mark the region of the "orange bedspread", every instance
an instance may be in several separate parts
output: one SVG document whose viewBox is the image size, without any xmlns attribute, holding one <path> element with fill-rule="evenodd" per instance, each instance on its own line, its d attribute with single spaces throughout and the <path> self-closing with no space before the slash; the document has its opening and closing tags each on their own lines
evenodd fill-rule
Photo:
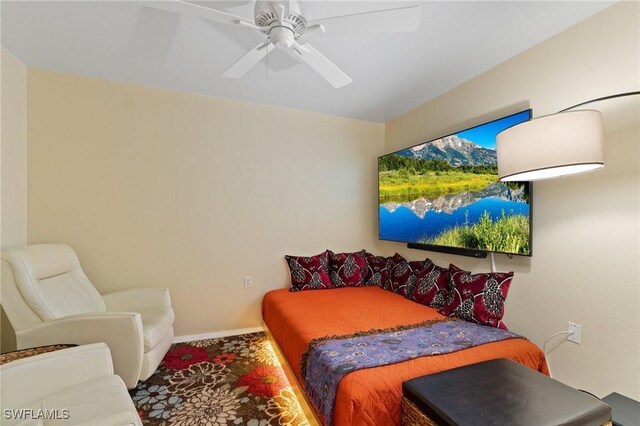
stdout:
<svg viewBox="0 0 640 426">
<path fill-rule="evenodd" d="M 365 330 L 387 328 L 399 325 L 410 324 L 436 318 L 444 318 L 435 309 L 410 301 L 401 296 L 377 287 L 366 287 L 294 292 L 285 289 L 270 291 L 264 296 L 262 308 L 263 319 L 273 335 L 301 385 L 301 356 L 312 339 L 332 335 L 343 335 Z M 349 373 L 340 383 L 334 408 L 334 426 L 369 425 L 400 425 L 401 415 L 401 383 L 411 378 L 485 360 L 499 358 L 509 358 L 546 374 L 548 370 L 542 351 L 532 343 L 523 339 L 512 339 L 483 345 L 453 353 L 419 358 L 396 364 L 360 370 Z"/>
</svg>

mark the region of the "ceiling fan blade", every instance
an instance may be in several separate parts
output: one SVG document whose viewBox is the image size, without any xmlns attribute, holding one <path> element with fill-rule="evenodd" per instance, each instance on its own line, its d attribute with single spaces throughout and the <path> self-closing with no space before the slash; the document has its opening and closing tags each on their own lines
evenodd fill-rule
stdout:
<svg viewBox="0 0 640 426">
<path fill-rule="evenodd" d="M 235 26 L 240 26 L 259 29 L 252 20 L 232 14 L 218 10 L 179 0 L 165 0 L 161 1 L 145 1 L 137 3 L 143 6 L 178 13 L 182 15 L 187 15 L 216 22 L 222 23 Z"/>
<path fill-rule="evenodd" d="M 309 44 L 300 45 L 296 42 L 294 45 L 294 49 L 302 60 L 306 63 L 335 88 L 340 88 L 352 82 L 352 79 L 332 62 L 314 48 Z"/>
<path fill-rule="evenodd" d="M 325 31 L 323 25 L 319 24 L 313 24 L 315 25 L 308 26 L 305 28 L 300 30 L 301 35 L 305 35 L 314 32 L 318 32 L 322 35 Z"/>
<path fill-rule="evenodd" d="M 276 14 L 278 17 L 279 24 L 284 27 L 285 10 L 284 6 L 282 4 L 278 4 L 276 8 Z"/>
<path fill-rule="evenodd" d="M 227 78 L 240 78 L 243 76 L 275 47 L 271 42 L 264 42 L 255 46 L 232 65 L 223 73 L 223 76 Z"/>
<path fill-rule="evenodd" d="M 420 23 L 420 5 L 366 12 L 332 17 L 309 21 L 307 22 L 308 26 L 320 24 L 324 27 L 326 35 L 345 35 L 369 33 L 410 32 L 416 31 Z"/>
</svg>

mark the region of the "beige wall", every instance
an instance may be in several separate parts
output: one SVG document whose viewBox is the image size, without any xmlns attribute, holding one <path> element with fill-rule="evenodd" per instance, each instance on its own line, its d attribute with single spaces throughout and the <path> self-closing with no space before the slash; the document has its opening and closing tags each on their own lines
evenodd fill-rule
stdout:
<svg viewBox="0 0 640 426">
<path fill-rule="evenodd" d="M 582 324 L 582 345 L 552 340 L 549 358 L 554 376 L 564 382 L 602 396 L 616 391 L 638 399 L 640 395 L 640 157 L 640 97 L 590 105 L 602 111 L 606 138 L 606 169 L 594 173 L 535 183 L 533 205 L 533 257 L 508 259 L 505 255 L 496 255 L 497 269 L 517 272 L 507 302 L 506 322 L 512 330 L 523 334 L 539 345 L 551 334 L 566 329 L 568 320 Z M 443 135 L 531 106 L 535 116 L 548 114 L 583 101 L 611 94 L 640 89 L 640 2 L 625 2 L 614 6 L 395 120 L 386 125 L 386 153 Z M 442 266 L 450 262 L 476 271 L 489 270 L 489 261 L 412 250 L 395 243 L 383 243 L 386 254 L 396 251 L 413 259 L 429 256 Z"/>
<path fill-rule="evenodd" d="M 0 236 L 2 249 L 26 244 L 27 236 L 27 91 L 27 68 L 13 54 L 1 47 L 0 59 L 1 63 L 1 148 L 0 152 L 1 164 L 1 187 Z"/>
<path fill-rule="evenodd" d="M 176 313 L 176 335 L 183 335 L 257 326 L 261 324 L 260 302 L 266 290 L 287 287 L 289 280 L 284 254 L 315 254 L 329 247 L 336 250 L 376 249 L 376 157 L 384 148 L 384 125 L 249 103 L 110 82 L 30 69 L 28 73 L 29 95 L 29 135 L 28 243 L 67 242 L 77 250 L 85 271 L 101 293 L 137 286 L 169 286 Z M 243 289 L 243 276 L 253 276 L 253 289 Z"/>
<path fill-rule="evenodd" d="M 27 240 L 27 68 L 13 54 L 2 47 L 0 51 L 1 73 L 0 90 L 1 94 L 0 179 L 0 248 L 5 248 L 25 245 Z M 15 337 L 3 310 L 0 310 L 1 333 L 0 346 L 0 351 L 4 352 L 15 348 Z"/>
</svg>

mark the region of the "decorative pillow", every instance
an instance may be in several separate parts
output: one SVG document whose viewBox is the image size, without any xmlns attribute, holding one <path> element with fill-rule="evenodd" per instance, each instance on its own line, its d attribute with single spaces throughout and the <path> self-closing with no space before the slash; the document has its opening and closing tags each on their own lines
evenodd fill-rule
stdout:
<svg viewBox="0 0 640 426">
<path fill-rule="evenodd" d="M 326 252 L 310 257 L 285 255 L 285 258 L 289 266 L 291 278 L 291 287 L 290 291 L 295 291 L 321 289 L 327 289 L 334 288 L 331 282 L 329 274 L 329 250 L 324 251 Z"/>
<path fill-rule="evenodd" d="M 431 260 L 426 259 L 422 261 L 413 261 L 409 262 L 405 261 L 398 262 L 389 268 L 388 267 L 388 272 L 386 289 L 410 298 L 415 284 L 417 280 L 417 274 L 433 264 Z"/>
<path fill-rule="evenodd" d="M 359 287 L 364 285 L 367 271 L 366 251 L 362 250 L 354 253 L 337 253 L 329 252 L 330 279 L 334 287 Z"/>
<path fill-rule="evenodd" d="M 455 272 L 467 272 L 453 264 L 449 264 L 449 274 L 447 280 L 445 301 L 443 307 L 439 311 L 441 314 L 449 316 L 448 315 L 453 312 L 448 312 L 447 307 L 452 306 L 453 307 L 455 295 L 455 287 L 454 283 L 451 278 L 451 274 Z"/>
<path fill-rule="evenodd" d="M 366 252 L 367 269 L 366 280 L 364 286 L 370 286 L 377 285 L 384 288 L 387 281 L 387 276 L 388 266 L 405 260 L 402 256 L 397 253 L 391 257 L 376 256 Z"/>
<path fill-rule="evenodd" d="M 432 263 L 431 265 L 419 271 L 416 276 L 416 282 L 409 294 L 409 298 L 419 303 L 436 308 L 443 308 L 447 294 L 447 290 L 449 283 L 449 269 L 438 266 Z"/>
<path fill-rule="evenodd" d="M 504 304 L 513 276 L 513 272 L 501 273 L 483 273 L 475 274 L 462 270 L 454 265 L 450 265 L 450 277 L 446 302 L 440 312 L 447 316 L 455 316 L 468 321 L 499 328 L 507 328 L 501 322 L 504 312 Z"/>
</svg>

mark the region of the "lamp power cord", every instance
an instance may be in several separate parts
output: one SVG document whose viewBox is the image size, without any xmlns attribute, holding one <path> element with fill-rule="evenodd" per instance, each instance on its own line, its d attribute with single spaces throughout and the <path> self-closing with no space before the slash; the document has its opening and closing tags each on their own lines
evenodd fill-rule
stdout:
<svg viewBox="0 0 640 426">
<path fill-rule="evenodd" d="M 562 335 L 566 335 L 564 339 L 566 341 L 569 336 L 573 334 L 573 332 L 572 331 L 568 331 L 564 330 L 566 331 L 561 331 L 553 334 L 548 337 L 544 340 L 543 347 L 543 353 L 547 358 L 547 350 L 546 348 L 549 341 L 553 338 Z M 551 370 L 551 368 L 548 358 L 547 360 L 547 364 L 549 371 L 550 378 L 551 377 L 553 377 Z"/>
</svg>

